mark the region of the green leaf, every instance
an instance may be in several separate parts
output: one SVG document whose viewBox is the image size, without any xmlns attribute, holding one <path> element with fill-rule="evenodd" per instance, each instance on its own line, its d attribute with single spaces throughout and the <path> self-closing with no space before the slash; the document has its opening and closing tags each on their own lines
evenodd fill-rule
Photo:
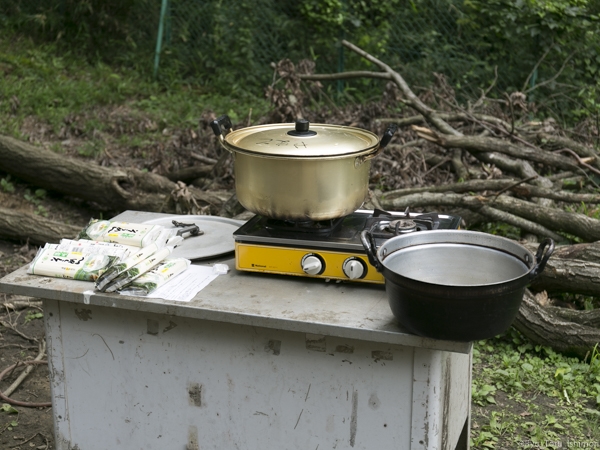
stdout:
<svg viewBox="0 0 600 450">
<path fill-rule="evenodd" d="M 0 408 L 0 412 L 1 412 L 9 414 L 17 414 L 19 413 L 17 409 L 16 409 L 11 405 L 7 403 L 3 403 Z"/>
<path fill-rule="evenodd" d="M 590 408 L 586 408 L 584 411 L 585 413 L 596 416 L 600 416 L 600 411 L 591 409 Z"/>
</svg>

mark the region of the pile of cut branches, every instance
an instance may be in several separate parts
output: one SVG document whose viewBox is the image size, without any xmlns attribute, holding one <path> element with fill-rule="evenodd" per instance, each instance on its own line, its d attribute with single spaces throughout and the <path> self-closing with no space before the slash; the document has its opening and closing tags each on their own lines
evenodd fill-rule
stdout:
<svg viewBox="0 0 600 450">
<path fill-rule="evenodd" d="M 528 290 L 514 326 L 534 342 L 562 351 L 585 355 L 600 341 L 598 309 L 586 310 L 600 298 L 600 221 L 593 216 L 600 217 L 600 160 L 597 149 L 586 140 L 577 139 L 558 126 L 554 120 L 538 121 L 523 120 L 529 107 L 523 94 L 518 92 L 507 95 L 501 102 L 509 114 L 498 114 L 499 108 L 491 108 L 485 93 L 467 109 L 459 106 L 442 77 L 438 76 L 442 89 L 433 93 L 437 107 L 432 107 L 413 91 L 402 75 L 383 62 L 349 42 L 343 41 L 343 45 L 379 68 L 376 72 L 348 72 L 341 74 L 297 74 L 298 78 L 307 81 L 318 81 L 364 77 L 386 80 L 399 94 L 394 99 L 407 107 L 413 114 L 400 117 L 381 116 L 377 121 L 382 124 L 394 122 L 406 132 L 400 133 L 402 142 L 390 144 L 381 158 L 372 165 L 380 176 L 399 179 L 402 187 L 379 193 L 374 200 L 377 205 L 389 210 L 420 209 L 450 210 L 461 215 L 469 227 L 485 222 L 506 223 L 520 230 L 523 242 L 536 242 L 546 237 L 552 238 L 559 246 L 542 274 Z M 435 172 L 437 176 L 433 184 L 425 178 Z M 410 168 L 410 162 L 420 165 L 418 172 Z"/>
</svg>

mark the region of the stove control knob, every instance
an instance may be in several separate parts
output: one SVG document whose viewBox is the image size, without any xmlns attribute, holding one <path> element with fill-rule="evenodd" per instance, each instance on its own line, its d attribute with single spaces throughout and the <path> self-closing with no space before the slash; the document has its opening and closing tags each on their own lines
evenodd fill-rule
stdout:
<svg viewBox="0 0 600 450">
<path fill-rule="evenodd" d="M 354 257 L 350 257 L 343 262 L 342 269 L 345 275 L 350 279 L 360 279 L 364 277 L 367 273 L 367 269 L 365 263 L 361 259 Z"/>
<path fill-rule="evenodd" d="M 321 257 L 313 253 L 309 253 L 304 256 L 301 261 L 301 265 L 302 269 L 306 274 L 313 275 L 318 275 L 322 273 L 325 268 L 325 264 Z"/>
</svg>

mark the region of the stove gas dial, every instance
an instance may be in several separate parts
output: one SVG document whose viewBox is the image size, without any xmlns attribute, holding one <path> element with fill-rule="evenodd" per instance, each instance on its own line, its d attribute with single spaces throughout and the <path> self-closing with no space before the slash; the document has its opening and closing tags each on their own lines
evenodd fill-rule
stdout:
<svg viewBox="0 0 600 450">
<path fill-rule="evenodd" d="M 325 264 L 323 260 L 319 255 L 313 253 L 309 253 L 304 255 L 301 261 L 301 265 L 302 269 L 306 274 L 313 275 L 318 275 L 322 273 L 325 268 Z"/>
<path fill-rule="evenodd" d="M 343 273 L 351 280 L 363 278 L 366 274 L 367 270 L 365 263 L 359 258 L 354 257 L 350 257 L 345 260 L 342 266 Z"/>
</svg>

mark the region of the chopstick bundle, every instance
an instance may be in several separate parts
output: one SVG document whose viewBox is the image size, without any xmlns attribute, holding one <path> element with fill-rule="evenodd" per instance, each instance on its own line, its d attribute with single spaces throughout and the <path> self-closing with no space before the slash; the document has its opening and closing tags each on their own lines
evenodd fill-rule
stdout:
<svg viewBox="0 0 600 450">
<path fill-rule="evenodd" d="M 108 292 L 114 292 L 121 288 L 147 272 L 160 263 L 172 253 L 173 247 L 164 247 L 135 265 L 122 272 L 108 284 L 104 287 L 103 291 Z"/>
<path fill-rule="evenodd" d="M 186 270 L 191 265 L 191 260 L 184 258 L 173 258 L 165 260 L 149 271 L 131 282 L 122 288 L 119 292 L 125 295 L 147 295 L 159 288 L 179 274 Z"/>
<path fill-rule="evenodd" d="M 110 283 L 120 275 L 129 269 L 156 253 L 160 248 L 158 244 L 155 242 L 140 249 L 136 252 L 132 254 L 126 259 L 115 264 L 106 270 L 96 281 L 95 286 L 97 290 L 104 291 L 108 285 Z"/>
</svg>

